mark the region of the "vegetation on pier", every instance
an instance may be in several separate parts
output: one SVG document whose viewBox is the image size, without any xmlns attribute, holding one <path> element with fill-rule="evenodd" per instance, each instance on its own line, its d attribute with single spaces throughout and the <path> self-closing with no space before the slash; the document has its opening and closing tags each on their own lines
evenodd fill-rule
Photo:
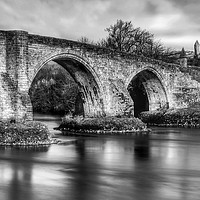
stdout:
<svg viewBox="0 0 200 200">
<path fill-rule="evenodd" d="M 148 132 L 148 130 L 145 123 L 138 119 L 133 117 L 132 118 L 122 117 L 110 117 L 92 118 L 74 117 L 66 116 L 64 117 L 62 122 L 58 129 L 61 130 L 76 131 L 88 133 L 97 133 L 101 134 L 110 133 L 123 133 Z"/>
<path fill-rule="evenodd" d="M 33 122 L 18 123 L 10 122 L 0 121 L 0 145 L 18 146 L 33 145 L 48 145 L 55 142 L 51 137 L 51 135 L 47 127 L 43 124 L 39 122 L 31 121 Z"/>
<path fill-rule="evenodd" d="M 140 115 L 140 119 L 144 122 L 150 125 L 168 126 L 187 127 L 200 127 L 200 107 L 199 103 L 197 103 L 192 105 L 187 108 L 182 108 L 178 109 L 174 108 L 166 110 L 150 111 L 142 112 Z"/>
</svg>

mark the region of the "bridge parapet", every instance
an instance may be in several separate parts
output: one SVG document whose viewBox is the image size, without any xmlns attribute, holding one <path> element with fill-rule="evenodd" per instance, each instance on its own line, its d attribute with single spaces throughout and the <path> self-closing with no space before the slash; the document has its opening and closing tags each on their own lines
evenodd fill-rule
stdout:
<svg viewBox="0 0 200 200">
<path fill-rule="evenodd" d="M 77 41 L 63 39 L 52 37 L 44 36 L 29 34 L 28 39 L 30 45 L 33 44 L 39 44 L 44 45 L 51 46 L 55 48 L 56 47 L 64 48 L 69 47 L 72 49 L 79 50 L 85 52 L 85 51 L 90 52 L 95 56 L 95 55 L 109 58 L 110 59 L 118 60 L 125 59 L 128 61 L 133 61 L 149 63 L 155 65 L 157 65 L 172 68 L 180 68 L 181 66 L 177 64 L 163 62 L 162 60 L 158 60 L 140 55 L 135 55 L 137 54 L 123 52 L 107 48 L 101 47 L 96 45 L 85 43 L 84 43 Z"/>
</svg>

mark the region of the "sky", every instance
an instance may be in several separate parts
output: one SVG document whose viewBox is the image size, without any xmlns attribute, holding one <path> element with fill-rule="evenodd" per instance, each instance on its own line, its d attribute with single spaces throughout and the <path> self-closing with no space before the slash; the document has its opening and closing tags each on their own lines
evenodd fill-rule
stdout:
<svg viewBox="0 0 200 200">
<path fill-rule="evenodd" d="M 104 30 L 111 25 L 115 24 L 118 18 L 124 21 L 131 21 L 134 27 L 140 27 L 154 34 L 156 40 L 160 41 L 165 46 L 179 51 L 183 47 L 187 50 L 193 50 L 193 47 L 196 40 L 200 40 L 200 0 L 0 0 L 0 30 L 24 30 L 30 33 L 74 40 L 78 40 L 82 37 L 86 37 L 93 41 L 97 41 L 107 36 L 109 34 Z"/>
</svg>

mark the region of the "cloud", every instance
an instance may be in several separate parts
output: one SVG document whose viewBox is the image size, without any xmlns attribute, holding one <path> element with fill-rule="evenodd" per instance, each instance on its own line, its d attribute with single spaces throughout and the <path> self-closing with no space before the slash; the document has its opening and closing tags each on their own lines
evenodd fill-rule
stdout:
<svg viewBox="0 0 200 200">
<path fill-rule="evenodd" d="M 181 0 L 183 1 L 177 0 L 168 0 L 173 6 L 182 11 L 183 15 L 184 16 L 188 18 L 191 22 L 196 24 L 197 25 L 199 24 L 200 18 L 200 14 L 199 10 L 200 6 L 200 1 L 198 0 Z M 187 25 L 186 23 L 185 25 Z"/>
<path fill-rule="evenodd" d="M 37 34 L 76 40 L 82 36 L 85 36 L 92 40 L 96 41 L 101 38 L 105 38 L 107 34 L 104 29 L 113 24 L 119 19 L 126 21 L 131 21 L 135 27 L 140 27 L 154 33 L 155 37 L 162 40 L 166 46 L 172 45 L 177 48 L 181 48 L 183 45 L 190 49 L 189 42 L 198 39 L 198 35 L 200 31 L 199 25 L 200 17 L 199 9 L 200 5 L 200 0 L 124 0 L 126 1 L 118 0 L 44 0 L 0 0 L 0 29 L 22 29 Z"/>
<path fill-rule="evenodd" d="M 150 23 L 146 23 L 151 32 L 155 33 L 156 37 L 161 39 L 161 40 L 165 45 L 173 47 L 179 49 L 183 47 L 187 49 L 192 49 L 194 43 L 196 39 L 200 39 L 200 29 L 199 25 L 200 17 L 199 9 L 200 5 L 200 1 L 196 0 L 159 0 L 161 1 L 152 0 L 152 3 L 156 3 L 157 6 L 156 11 L 156 15 L 152 14 L 151 17 Z"/>
</svg>

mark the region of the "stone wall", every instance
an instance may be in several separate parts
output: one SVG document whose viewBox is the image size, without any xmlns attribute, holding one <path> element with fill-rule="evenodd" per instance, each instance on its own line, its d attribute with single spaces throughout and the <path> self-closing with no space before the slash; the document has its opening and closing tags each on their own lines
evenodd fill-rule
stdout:
<svg viewBox="0 0 200 200">
<path fill-rule="evenodd" d="M 8 61 L 7 56 L 8 47 L 7 42 L 7 33 L 3 31 L 1 32 L 0 33 L 0 76 L 1 79 L 0 84 L 0 95 L 1 99 L 0 104 L 0 118 L 4 118 L 11 117 L 15 114 L 14 113 L 12 105 L 12 101 L 9 90 L 10 88 L 7 79 L 10 79 L 10 74 L 9 76 L 10 70 L 7 66 Z"/>
</svg>

